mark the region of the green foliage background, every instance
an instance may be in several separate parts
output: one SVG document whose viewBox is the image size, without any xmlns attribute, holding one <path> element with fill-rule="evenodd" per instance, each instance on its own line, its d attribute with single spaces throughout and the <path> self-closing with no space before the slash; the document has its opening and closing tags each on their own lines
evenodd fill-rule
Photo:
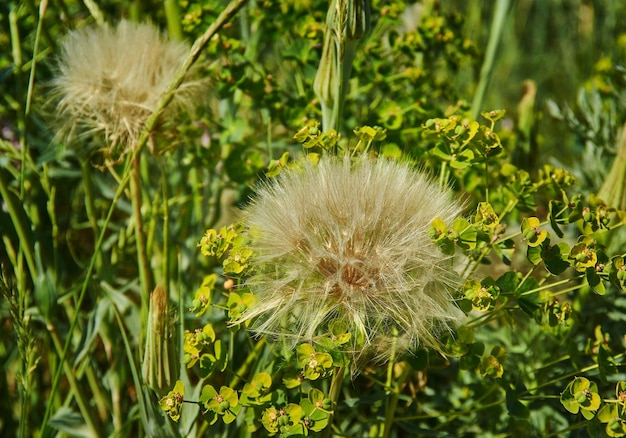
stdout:
<svg viewBox="0 0 626 438">
<path fill-rule="evenodd" d="M 76 147 L 57 136 L 49 85 L 63 36 L 73 28 L 128 19 L 154 22 L 173 39 L 197 40 L 229 4 L 223 1 L 101 2 L 61 0 L 39 3 L 27 0 L 0 4 L 0 222 L 3 301 L 0 305 L 0 435 L 5 436 L 238 436 L 261 432 L 282 435 L 330 433 L 312 428 L 272 429 L 269 413 L 288 404 L 291 426 L 303 423 L 295 406 L 333 424 L 336 436 L 624 436 L 625 432 L 623 355 L 625 302 L 622 254 L 626 247 L 623 226 L 624 196 L 600 200 L 610 186 L 624 187 L 624 166 L 617 166 L 625 109 L 626 6 L 620 1 L 578 1 L 418 2 L 372 2 L 372 32 L 357 50 L 338 134 L 325 132 L 314 123 L 323 116 L 312 86 L 319 65 L 327 1 L 249 1 L 200 52 L 201 71 L 212 83 L 201 115 L 182 114 L 171 134 L 143 152 L 139 196 L 146 246 L 137 246 L 137 219 L 129 191 L 119 189 L 128 172 L 126 161 L 102 171 L 89 151 L 102 146 L 104 139 L 91 138 Z M 473 279 L 460 292 L 467 310 L 473 310 L 471 322 L 446 341 L 446 356 L 421 350 L 388 366 L 371 366 L 352 381 L 348 375 L 334 406 L 327 404 L 340 359 L 291 388 L 281 388 L 283 370 L 303 368 L 303 361 L 225 324 L 247 299 L 230 291 L 229 278 L 241 281 L 232 258 L 233 241 L 205 232 L 234 222 L 257 182 L 303 154 L 303 145 L 310 151 L 356 147 L 360 142 L 373 141 L 372 150 L 386 157 L 404 157 L 449 183 L 467 200 L 467 219 L 448 228 L 435 223 L 433 235 L 444 249 L 468 255 Z M 185 383 L 184 401 L 176 398 L 175 381 L 156 391 L 146 385 L 141 374 L 149 290 L 162 285 L 177 316 L 169 330 L 182 352 L 169 358 Z M 232 405 L 235 392 L 245 409 L 234 413 L 211 403 L 219 394 Z M 202 361 L 187 370 L 193 342 Z M 140 280 L 141 269 L 147 269 L 153 281 Z M 403 21 L 402 14 L 408 7 L 415 14 Z M 255 382 L 259 395 L 244 385 Z M 141 251 L 149 261 L 141 268 Z"/>
</svg>

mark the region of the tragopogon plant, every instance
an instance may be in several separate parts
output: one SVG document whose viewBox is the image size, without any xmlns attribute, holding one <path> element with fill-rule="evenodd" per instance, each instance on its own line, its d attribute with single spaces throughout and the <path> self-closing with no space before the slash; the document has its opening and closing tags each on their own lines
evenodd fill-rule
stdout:
<svg viewBox="0 0 626 438">
<path fill-rule="evenodd" d="M 447 189 L 439 187 L 426 176 L 403 164 L 382 158 L 376 159 L 361 157 L 356 160 L 324 157 L 316 166 L 309 162 L 280 174 L 274 182 L 261 186 L 254 200 L 245 212 L 254 271 L 246 283 L 256 297 L 256 302 L 237 322 L 255 319 L 254 329 L 257 334 L 291 338 L 290 343 L 310 341 L 327 333 L 329 321 L 337 318 L 345 322 L 353 337 L 351 348 L 355 356 L 374 354 L 377 359 L 388 359 L 394 343 L 399 353 L 421 344 L 436 348 L 438 335 L 459 320 L 462 315 L 450 293 L 461 284 L 460 276 L 454 271 L 450 257 L 444 254 L 430 238 L 429 229 L 435 217 L 450 223 L 460 214 L 460 205 Z"/>
<path fill-rule="evenodd" d="M 71 32 L 63 43 L 58 63 L 58 74 L 52 82 L 53 95 L 58 102 L 58 115 L 62 119 L 60 133 L 72 139 L 75 135 L 103 134 L 108 144 L 103 151 L 104 160 L 117 160 L 133 147 L 147 119 L 156 109 L 159 99 L 175 76 L 178 69 L 189 52 L 189 47 L 183 43 L 171 41 L 161 35 L 158 29 L 149 24 L 140 24 L 123 20 L 115 27 L 91 27 Z M 196 97 L 205 90 L 206 81 L 192 79 L 188 79 L 177 91 L 167 111 L 169 118 L 181 108 L 191 112 L 202 100 Z"/>
</svg>

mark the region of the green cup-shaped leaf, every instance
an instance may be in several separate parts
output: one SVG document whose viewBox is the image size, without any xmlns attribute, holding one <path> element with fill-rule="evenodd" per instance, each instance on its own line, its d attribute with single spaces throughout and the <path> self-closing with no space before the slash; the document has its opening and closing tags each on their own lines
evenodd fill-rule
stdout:
<svg viewBox="0 0 626 438">
<path fill-rule="evenodd" d="M 297 387 L 301 385 L 304 379 L 303 374 L 298 371 L 294 370 L 290 370 L 285 373 L 282 380 L 282 384 L 288 389 L 292 389 Z"/>
<path fill-rule="evenodd" d="M 571 250 L 569 256 L 573 263 L 575 269 L 580 272 L 585 272 L 587 268 L 590 268 L 595 266 L 597 262 L 597 255 L 595 249 L 592 247 L 593 243 L 586 239 L 583 240 L 574 245 Z"/>
<path fill-rule="evenodd" d="M 578 402 L 574 398 L 573 394 L 566 390 L 561 395 L 560 399 L 561 403 L 567 411 L 573 414 L 577 414 L 580 410 L 580 406 Z"/>
<path fill-rule="evenodd" d="M 534 217 L 530 217 L 522 219 L 521 227 L 522 233 L 530 247 L 535 247 L 541 245 L 548 237 L 548 232 L 545 230 L 540 230 L 539 228 L 541 224 L 538 218 Z"/>
<path fill-rule="evenodd" d="M 177 422 L 180 418 L 183 401 L 184 391 L 184 385 L 182 381 L 178 380 L 175 385 L 173 389 L 165 396 L 160 399 L 159 404 L 161 408 L 169 415 L 172 420 Z"/>
<path fill-rule="evenodd" d="M 612 419 L 619 416 L 618 411 L 617 405 L 613 403 L 608 403 L 603 406 L 600 410 L 597 415 L 598 420 L 603 423 L 608 423 Z"/>
<path fill-rule="evenodd" d="M 481 112 L 481 116 L 493 123 L 494 123 L 503 118 L 506 112 L 503 108 L 499 110 L 494 110 Z"/>
<path fill-rule="evenodd" d="M 272 434 L 278 433 L 279 427 L 278 421 L 279 415 L 279 411 L 274 407 L 270 407 L 265 410 L 262 416 L 261 421 L 266 430 Z"/>
<path fill-rule="evenodd" d="M 570 382 L 561 396 L 561 402 L 566 409 L 573 413 L 581 412 L 586 419 L 592 419 L 595 415 L 595 413 L 600 406 L 601 402 L 601 398 L 598 393 L 597 384 L 583 377 L 577 377 L 571 382 Z"/>
<path fill-rule="evenodd" d="M 458 246 L 464 249 L 472 250 L 476 247 L 477 231 L 475 227 L 471 225 L 468 221 L 463 218 L 457 218 L 454 222 L 452 228 L 451 236 Z"/>
<path fill-rule="evenodd" d="M 481 377 L 501 378 L 503 374 L 504 370 L 502 363 L 498 359 L 498 358 L 492 355 L 487 355 L 482 358 L 478 368 L 478 372 Z"/>
<path fill-rule="evenodd" d="M 270 388 L 272 384 L 272 379 L 270 375 L 266 372 L 262 372 L 255 374 L 253 378 L 249 383 L 245 384 L 241 394 L 245 395 L 251 398 L 256 398 L 260 396 L 266 392 Z"/>
</svg>

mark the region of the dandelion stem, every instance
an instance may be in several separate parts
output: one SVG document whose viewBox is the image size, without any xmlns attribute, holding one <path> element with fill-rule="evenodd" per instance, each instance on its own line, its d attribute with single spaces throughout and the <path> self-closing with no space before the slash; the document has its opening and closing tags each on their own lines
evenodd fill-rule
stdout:
<svg viewBox="0 0 626 438">
<path fill-rule="evenodd" d="M 332 426 L 333 418 L 339 396 L 343 382 L 344 375 L 345 371 L 345 367 L 336 367 L 334 370 L 333 376 L 329 392 L 329 397 L 332 403 L 333 408 L 333 412 L 329 416 L 328 425 L 324 432 L 323 436 L 326 438 L 331 436 L 332 430 Z"/>
<path fill-rule="evenodd" d="M 389 438 L 391 431 L 391 427 L 395 419 L 395 414 L 401 390 L 406 380 L 411 373 L 412 369 L 408 363 L 404 362 L 403 368 L 401 374 L 395 381 L 391 396 L 387 401 L 385 416 L 385 420 L 381 436 L 384 438 Z M 394 361 L 393 365 L 390 365 L 390 369 L 393 370 L 395 363 Z M 388 385 L 392 382 L 388 380 Z M 391 389 L 391 385 L 387 387 Z"/>
</svg>

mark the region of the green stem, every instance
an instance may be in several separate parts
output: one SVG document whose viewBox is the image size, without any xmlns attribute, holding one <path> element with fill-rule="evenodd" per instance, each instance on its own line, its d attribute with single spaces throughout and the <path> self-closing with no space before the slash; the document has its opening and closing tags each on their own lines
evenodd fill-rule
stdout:
<svg viewBox="0 0 626 438">
<path fill-rule="evenodd" d="M 98 231 L 98 219 L 95 206 L 92 177 L 91 179 L 91 165 L 85 160 L 80 160 L 82 179 L 84 190 L 84 199 L 85 211 L 90 225 L 94 234 L 94 247 L 97 241 Z M 97 251 L 97 266 L 102 268 L 103 262 L 103 255 L 101 251 Z"/>
<path fill-rule="evenodd" d="M 264 347 L 266 342 L 264 337 L 257 341 L 255 346 L 253 350 L 247 357 L 245 361 L 234 374 L 230 382 L 229 387 L 235 387 L 240 381 L 242 376 L 246 374 L 249 369 L 251 365 L 258 357 L 261 351 Z"/>
<path fill-rule="evenodd" d="M 33 252 L 34 244 L 32 233 L 25 213 L 22 207 L 16 200 L 18 199 L 10 192 L 8 182 L 6 176 L 6 172 L 0 168 L 0 193 L 5 204 L 18 237 L 20 250 L 24 257 L 33 281 L 37 278 L 37 269 Z M 22 258 L 20 255 L 18 259 Z M 20 274 L 16 272 L 16 275 Z"/>
<path fill-rule="evenodd" d="M 481 69 L 479 82 L 473 99 L 471 113 L 472 119 L 476 120 L 480 114 L 486 93 L 488 87 L 493 73 L 498 46 L 501 39 L 507 14 L 510 8 L 510 0 L 498 0 L 496 3 L 494 13 L 489 39 L 484 60 Z"/>
<path fill-rule="evenodd" d="M 167 24 L 168 34 L 170 38 L 177 41 L 181 41 L 183 38 L 183 34 L 179 16 L 180 15 L 179 4 L 177 0 L 164 0 L 164 8 Z"/>
<path fill-rule="evenodd" d="M 387 399 L 387 404 L 385 414 L 385 420 L 382 433 L 382 438 L 388 438 L 390 435 L 393 423 L 395 419 L 395 414 L 401 390 L 407 378 L 410 376 L 412 369 L 408 363 L 404 363 L 404 367 L 400 376 L 395 381 L 393 388 L 391 397 Z M 391 369 L 393 372 L 393 365 Z"/>
<path fill-rule="evenodd" d="M 147 405 L 144 396 L 144 385 L 141 384 L 140 374 L 135 363 L 136 358 L 134 354 L 129 340 L 126 334 L 126 330 L 122 321 L 119 311 L 115 305 L 113 304 L 113 312 L 121 335 L 130 369 L 132 378 L 135 385 L 137 400 L 139 406 L 140 414 L 144 426 L 145 432 L 149 431 L 149 420 Z M 111 303 L 115 302 L 111 299 Z"/>
<path fill-rule="evenodd" d="M 194 163 L 189 171 L 189 177 L 192 187 L 192 216 L 195 223 L 200 224 L 203 222 L 205 216 L 204 213 L 204 199 L 202 191 L 203 183 L 202 179 L 200 177 L 200 163 L 196 163 L 194 159 Z"/>
<path fill-rule="evenodd" d="M 141 209 L 142 205 L 141 192 L 140 169 L 140 155 L 132 157 L 132 168 L 130 169 L 131 177 L 130 181 L 131 195 L 131 199 L 134 219 L 136 248 L 138 259 L 138 266 L 140 282 L 141 296 L 141 327 L 147 327 L 148 310 L 150 293 L 152 282 L 150 267 L 146 250 L 146 239 L 144 231 Z"/>
<path fill-rule="evenodd" d="M 440 170 L 439 187 L 443 189 L 445 187 L 446 187 L 449 174 L 449 170 L 447 168 L 447 162 L 443 162 Z"/>
<path fill-rule="evenodd" d="M 218 222 L 221 216 L 221 201 L 224 185 L 223 181 L 221 179 L 219 172 L 215 172 L 211 177 L 210 190 L 210 197 L 208 203 L 208 211 L 206 223 L 208 228 L 214 227 Z"/>
<path fill-rule="evenodd" d="M 527 394 L 529 395 L 533 392 L 563 380 L 586 373 L 599 367 L 599 363 L 596 363 L 574 371 L 557 377 L 553 379 L 543 383 L 531 389 L 528 389 L 518 395 L 521 397 Z M 613 360 L 616 361 L 626 356 L 626 353 L 621 353 L 612 357 Z"/>
<path fill-rule="evenodd" d="M 99 379 L 96 375 L 92 367 L 86 367 L 85 370 L 86 377 L 90 387 L 93 393 L 93 404 L 98 412 L 98 416 L 101 422 L 105 422 L 109 419 L 110 405 L 105 398 L 103 393 L 101 389 L 102 388 L 102 384 Z M 115 429 L 119 430 L 120 428 Z"/>
<path fill-rule="evenodd" d="M 322 435 L 325 438 L 330 437 L 332 433 L 332 425 L 334 413 L 339 397 L 341 390 L 342 385 L 345 372 L 345 367 L 338 367 L 335 368 L 329 392 L 329 398 L 332 403 L 333 410 L 329 416 L 328 425 L 324 431 Z"/>
<path fill-rule="evenodd" d="M 163 227 L 162 270 L 162 283 L 169 297 L 170 275 L 170 260 L 169 221 L 169 202 L 166 171 L 162 158 L 160 161 L 162 180 L 163 213 Z"/>
<path fill-rule="evenodd" d="M 544 290 L 549 289 L 566 284 L 574 280 L 579 279 L 575 277 L 576 278 L 568 278 L 552 283 L 543 286 L 524 292 L 519 295 L 520 296 L 530 295 Z M 569 287 L 567 291 L 574 290 L 580 287 L 580 285 L 575 285 L 572 290 Z M 562 294 L 564 291 L 560 291 L 554 294 Z"/>
<path fill-rule="evenodd" d="M 99 429 L 95 425 L 91 415 L 92 411 L 90 407 L 89 407 L 75 378 L 75 371 L 70 365 L 67 360 L 62 360 L 62 367 L 72 392 L 73 393 L 82 416 L 86 423 L 86 425 L 90 430 L 92 436 L 98 436 Z M 61 357 L 62 345 L 54 326 L 48 324 L 48 332 L 52 340 L 58 355 Z"/>
</svg>

